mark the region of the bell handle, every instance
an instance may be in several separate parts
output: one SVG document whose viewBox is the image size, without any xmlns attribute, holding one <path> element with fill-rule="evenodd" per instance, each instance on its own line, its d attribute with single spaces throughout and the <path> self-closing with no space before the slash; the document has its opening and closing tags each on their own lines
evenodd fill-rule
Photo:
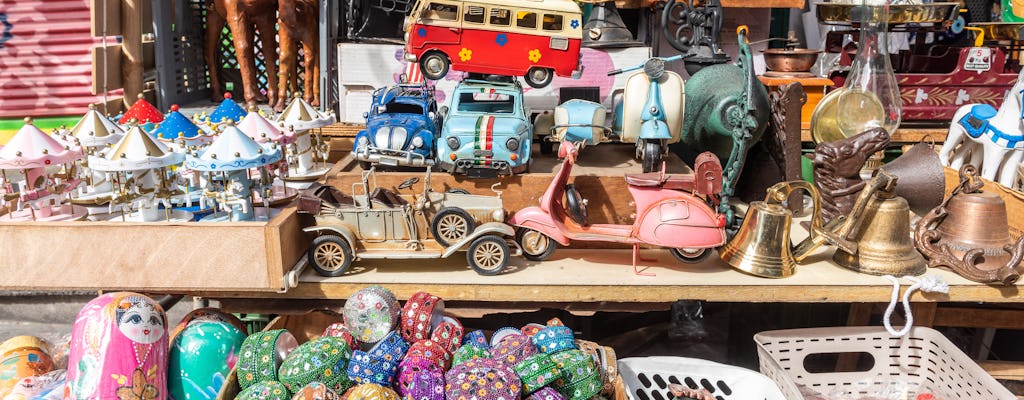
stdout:
<svg viewBox="0 0 1024 400">
<path fill-rule="evenodd" d="M 792 251 L 794 262 L 800 262 L 821 246 L 829 241 L 825 234 L 826 230 L 822 223 L 822 210 L 820 194 L 816 187 L 809 182 L 800 180 L 801 181 L 794 181 L 782 182 L 772 186 L 767 191 L 765 202 L 767 203 L 782 204 L 795 190 L 803 190 L 809 194 L 812 198 L 813 208 L 808 238 L 803 241 Z"/>
</svg>

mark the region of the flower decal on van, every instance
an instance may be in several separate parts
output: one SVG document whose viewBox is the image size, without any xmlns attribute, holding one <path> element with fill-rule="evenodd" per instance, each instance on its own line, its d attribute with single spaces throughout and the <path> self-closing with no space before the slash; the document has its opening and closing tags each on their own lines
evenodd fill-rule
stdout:
<svg viewBox="0 0 1024 400">
<path fill-rule="evenodd" d="M 579 28 L 580 24 L 579 20 L 575 19 L 574 19 L 570 22 L 570 27 L 571 25 L 572 29 L 576 29 Z"/>
<path fill-rule="evenodd" d="M 498 34 L 496 37 L 496 43 L 500 46 L 505 46 L 509 41 L 508 37 L 506 34 L 502 33 L 503 34 Z"/>
<path fill-rule="evenodd" d="M 536 63 L 542 58 L 542 55 L 539 49 L 535 49 L 530 51 L 528 57 L 531 62 Z"/>
<path fill-rule="evenodd" d="M 463 62 L 467 62 L 471 60 L 472 58 L 472 50 L 463 47 L 459 53 L 460 60 Z"/>
</svg>

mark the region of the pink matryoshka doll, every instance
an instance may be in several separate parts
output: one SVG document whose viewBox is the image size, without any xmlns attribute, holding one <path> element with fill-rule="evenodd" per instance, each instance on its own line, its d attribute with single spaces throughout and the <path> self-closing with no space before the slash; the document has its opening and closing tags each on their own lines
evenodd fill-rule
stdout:
<svg viewBox="0 0 1024 400">
<path fill-rule="evenodd" d="M 104 294 L 91 301 L 79 312 L 73 327 L 68 364 L 66 399 L 75 400 L 167 400 L 167 380 L 168 348 L 166 316 L 161 306 L 150 298 L 140 294 L 125 292 Z"/>
</svg>

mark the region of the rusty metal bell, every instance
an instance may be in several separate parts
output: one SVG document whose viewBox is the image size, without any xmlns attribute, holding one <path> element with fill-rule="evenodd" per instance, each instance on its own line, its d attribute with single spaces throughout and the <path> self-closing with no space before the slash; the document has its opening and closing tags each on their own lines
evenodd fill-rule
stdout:
<svg viewBox="0 0 1024 400">
<path fill-rule="evenodd" d="M 1015 242 L 1010 238 L 1005 201 L 998 195 L 979 191 L 984 184 L 978 177 L 976 168 L 967 164 L 960 172 L 961 182 L 948 199 L 920 220 L 916 228 L 916 243 L 919 249 L 929 260 L 930 267 L 946 267 L 971 280 L 983 283 L 1001 283 L 1007 285 L 1013 285 L 1020 276 L 1020 264 L 1024 256 L 1024 236 Z"/>
<path fill-rule="evenodd" d="M 917 143 L 892 162 L 885 164 L 881 168 L 891 175 L 898 176 L 898 182 L 893 193 L 906 199 L 912 211 L 919 216 L 923 216 L 942 202 L 945 194 L 945 172 L 937 153 L 931 144 L 924 143 Z"/>
</svg>

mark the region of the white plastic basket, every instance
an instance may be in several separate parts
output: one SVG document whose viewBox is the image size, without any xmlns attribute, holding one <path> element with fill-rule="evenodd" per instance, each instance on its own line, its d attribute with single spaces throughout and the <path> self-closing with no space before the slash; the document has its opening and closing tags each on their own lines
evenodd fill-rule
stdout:
<svg viewBox="0 0 1024 400">
<path fill-rule="evenodd" d="M 939 332 L 929 328 L 915 327 L 904 337 L 898 338 L 877 327 L 839 327 L 770 331 L 757 334 L 754 339 L 758 347 L 761 372 L 776 381 L 788 400 L 802 400 L 798 385 L 803 385 L 824 395 L 839 390 L 855 395 L 869 395 L 896 387 L 907 388 L 912 399 L 921 392 L 929 392 L 943 400 L 1013 400 L 1017 398 Z M 815 373 L 808 372 L 804 362 L 809 355 L 867 353 L 874 360 L 870 370 L 860 372 L 837 372 Z"/>
<path fill-rule="evenodd" d="M 717 400 L 786 400 L 776 384 L 771 379 L 755 371 L 699 359 L 680 357 L 642 357 L 621 359 L 618 363 L 620 375 L 625 385 L 627 394 L 630 400 L 669 400 L 673 398 L 668 389 L 668 383 L 684 384 L 692 389 L 703 387 L 713 394 Z"/>
</svg>

